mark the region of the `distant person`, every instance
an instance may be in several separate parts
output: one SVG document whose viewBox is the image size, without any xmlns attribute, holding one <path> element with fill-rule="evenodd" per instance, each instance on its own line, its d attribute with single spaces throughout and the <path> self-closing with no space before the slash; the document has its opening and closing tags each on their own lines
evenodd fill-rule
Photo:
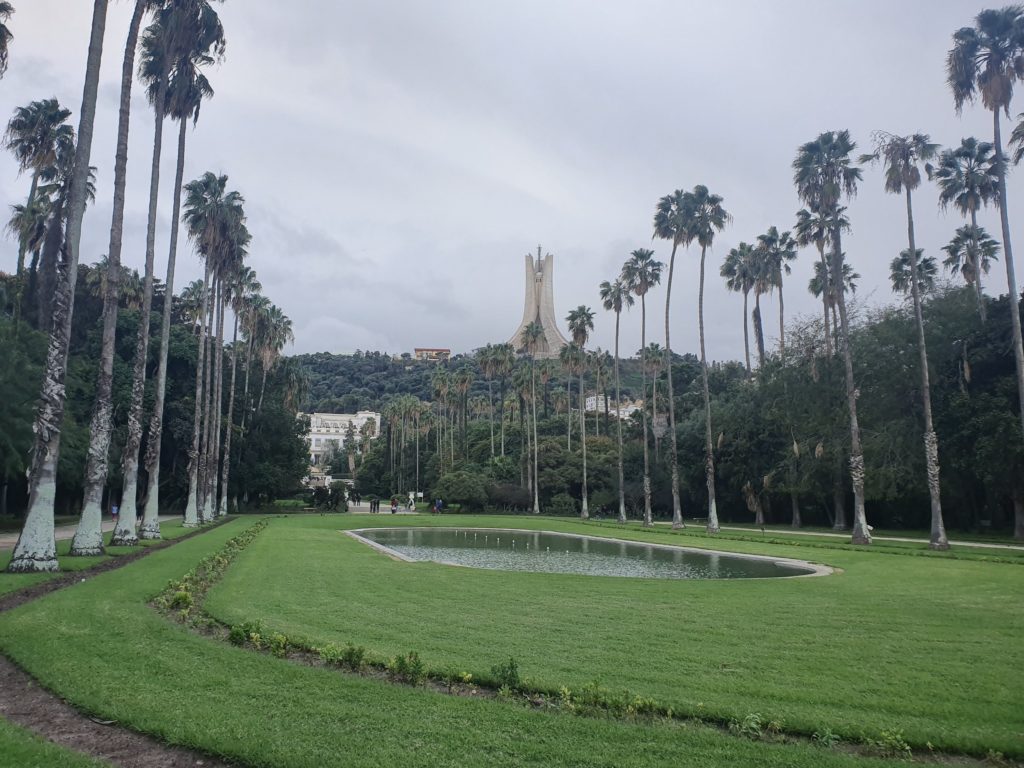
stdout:
<svg viewBox="0 0 1024 768">
<path fill-rule="evenodd" d="M 119 511 L 119 507 L 117 504 L 113 504 L 111 510 L 111 515 L 114 522 L 116 523 L 118 519 Z"/>
<path fill-rule="evenodd" d="M 392 497 L 391 502 L 391 514 L 397 514 L 398 510 L 398 502 L 396 497 Z"/>
<path fill-rule="evenodd" d="M 443 506 L 443 502 L 441 498 L 436 498 L 434 505 L 434 514 L 441 514 Z"/>
</svg>

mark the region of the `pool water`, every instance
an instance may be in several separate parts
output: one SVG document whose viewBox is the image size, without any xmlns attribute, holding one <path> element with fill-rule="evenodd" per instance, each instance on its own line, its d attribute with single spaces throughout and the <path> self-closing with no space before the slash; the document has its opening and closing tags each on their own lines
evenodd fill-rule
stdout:
<svg viewBox="0 0 1024 768">
<path fill-rule="evenodd" d="M 811 575 L 830 572 L 824 568 L 799 561 L 754 556 L 725 554 L 687 548 L 550 532 L 504 529 L 440 528 L 402 528 L 365 529 L 348 532 L 354 537 L 407 561 L 427 561 L 478 568 L 500 570 L 666 579 L 720 579 L 773 578 Z"/>
</svg>

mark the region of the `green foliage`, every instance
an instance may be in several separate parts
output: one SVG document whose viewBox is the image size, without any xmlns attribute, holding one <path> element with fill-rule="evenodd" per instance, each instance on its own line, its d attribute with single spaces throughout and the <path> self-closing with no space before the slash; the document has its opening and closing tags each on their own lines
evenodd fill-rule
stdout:
<svg viewBox="0 0 1024 768">
<path fill-rule="evenodd" d="M 561 516 L 573 516 L 579 514 L 579 503 L 567 493 L 562 492 L 554 495 L 546 506 L 546 512 L 552 515 Z"/>
<path fill-rule="evenodd" d="M 458 470 L 441 476 L 432 492 L 432 497 L 443 499 L 446 505 L 453 504 L 459 504 L 468 511 L 473 510 L 480 510 L 487 504 L 486 478 L 482 473 L 465 470 Z"/>
<path fill-rule="evenodd" d="M 514 657 L 509 657 L 508 661 L 491 667 L 491 672 L 499 688 L 507 688 L 514 691 L 519 690 L 522 686 L 522 681 L 519 674 L 518 663 Z"/>
<path fill-rule="evenodd" d="M 412 651 L 404 655 L 400 654 L 390 659 L 387 666 L 389 675 L 393 680 L 406 683 L 413 686 L 420 686 L 426 678 L 426 668 L 416 651 Z"/>
</svg>

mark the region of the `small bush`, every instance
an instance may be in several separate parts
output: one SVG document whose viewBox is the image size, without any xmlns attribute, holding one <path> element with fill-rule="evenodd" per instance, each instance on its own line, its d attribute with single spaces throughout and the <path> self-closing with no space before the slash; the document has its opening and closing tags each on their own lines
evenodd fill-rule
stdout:
<svg viewBox="0 0 1024 768">
<path fill-rule="evenodd" d="M 185 590 L 178 590 L 170 600 L 169 607 L 173 609 L 186 609 L 192 606 L 193 602 L 192 594 Z"/>
<path fill-rule="evenodd" d="M 909 759 L 912 755 L 912 749 L 903 737 L 902 731 L 895 729 L 883 729 L 878 738 L 867 739 L 865 743 L 871 751 L 882 757 Z"/>
<path fill-rule="evenodd" d="M 406 655 L 400 655 L 391 659 L 387 666 L 389 674 L 393 680 L 407 683 L 414 686 L 420 685 L 426 679 L 426 670 L 424 665 L 416 651 L 411 651 Z"/>
<path fill-rule="evenodd" d="M 238 646 L 244 645 L 247 639 L 247 635 L 244 629 L 239 624 L 231 627 L 228 637 L 229 642 L 233 645 Z"/>
<path fill-rule="evenodd" d="M 499 688 L 506 687 L 512 690 L 520 690 L 522 683 L 518 669 L 518 665 L 514 657 L 510 657 L 507 662 L 498 665 L 492 666 L 491 671 Z"/>
<path fill-rule="evenodd" d="M 554 494 L 551 500 L 546 506 L 545 511 L 550 514 L 558 516 L 574 516 L 578 514 L 579 509 L 577 501 L 572 497 L 565 493 Z"/>
<path fill-rule="evenodd" d="M 820 746 L 831 749 L 838 745 L 840 739 L 830 728 L 825 728 L 820 731 L 815 732 L 812 737 L 814 742 Z"/>
<path fill-rule="evenodd" d="M 287 637 L 280 633 L 275 633 L 270 636 L 268 643 L 268 647 L 271 653 L 275 656 L 281 658 L 286 656 L 290 647 L 290 644 Z"/>
<path fill-rule="evenodd" d="M 366 649 L 361 646 L 357 647 L 349 643 L 342 653 L 341 658 L 342 665 L 354 671 L 359 671 L 365 665 Z"/>
</svg>

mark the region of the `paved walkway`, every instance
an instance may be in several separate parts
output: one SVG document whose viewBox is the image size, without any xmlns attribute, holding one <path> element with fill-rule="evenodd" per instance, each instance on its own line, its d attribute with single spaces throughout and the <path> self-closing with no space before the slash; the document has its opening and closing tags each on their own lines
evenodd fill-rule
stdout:
<svg viewBox="0 0 1024 768">
<path fill-rule="evenodd" d="M 370 505 L 368 501 L 357 504 L 349 503 L 349 512 L 353 514 L 370 514 Z M 391 514 L 389 501 L 381 500 L 380 510 L 378 514 L 387 515 Z M 400 505 L 397 514 L 402 515 L 412 515 L 419 514 L 414 510 L 407 510 L 404 506 Z"/>
<path fill-rule="evenodd" d="M 791 535 L 814 536 L 847 539 L 851 538 L 849 533 L 838 533 L 792 530 L 764 529 L 753 527 L 721 526 L 722 530 L 729 530 L 757 533 Z M 1024 545 L 1016 545 L 970 541 L 949 540 L 950 545 L 996 549 L 1024 551 Z M 925 538 L 878 536 L 873 535 L 873 539 L 879 541 L 888 541 L 927 544 L 929 540 Z"/>
<path fill-rule="evenodd" d="M 55 528 L 55 539 L 58 540 L 72 539 L 77 528 L 77 524 L 69 525 L 59 526 Z M 19 532 L 13 532 L 9 533 L 0 533 L 0 549 L 8 549 L 13 548 L 16 544 L 19 536 Z M 102 522 L 102 529 L 104 532 L 113 531 L 115 524 L 113 519 L 104 519 Z M 182 515 L 161 515 L 159 518 L 160 522 L 170 521 L 180 519 Z M 141 525 L 141 518 L 138 524 Z"/>
</svg>

